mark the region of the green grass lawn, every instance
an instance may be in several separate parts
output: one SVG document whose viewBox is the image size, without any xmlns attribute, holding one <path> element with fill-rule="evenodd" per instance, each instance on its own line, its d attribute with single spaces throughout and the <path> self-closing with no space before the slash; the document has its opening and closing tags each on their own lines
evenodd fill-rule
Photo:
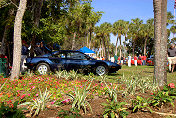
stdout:
<svg viewBox="0 0 176 118">
<path fill-rule="evenodd" d="M 118 71 L 117 72 L 117 73 L 108 74 L 107 77 L 108 81 L 113 82 L 118 80 L 124 77 L 127 78 L 132 79 L 130 78 L 137 77 L 148 78 L 152 80 L 153 80 L 154 68 L 154 66 L 140 66 L 134 67 L 136 66 L 129 67 L 125 65 L 124 65 L 121 67 L 123 68 Z M 172 73 L 167 72 L 167 79 L 168 83 L 175 83 L 176 85 L 176 71 Z M 97 77 L 97 79 L 101 79 L 101 77 Z"/>
</svg>

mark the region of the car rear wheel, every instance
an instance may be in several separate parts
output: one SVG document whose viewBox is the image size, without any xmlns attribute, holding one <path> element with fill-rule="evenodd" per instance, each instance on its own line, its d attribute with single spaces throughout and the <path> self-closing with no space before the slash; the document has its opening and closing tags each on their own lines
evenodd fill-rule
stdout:
<svg viewBox="0 0 176 118">
<path fill-rule="evenodd" d="M 108 70 L 107 72 L 107 67 L 104 65 L 98 65 L 95 70 L 96 74 L 101 76 L 102 75 L 107 74 Z"/>
<path fill-rule="evenodd" d="M 36 71 L 40 72 L 38 73 L 42 75 L 47 74 L 50 70 L 50 68 L 48 64 L 44 63 L 39 63 L 36 68 Z"/>
</svg>

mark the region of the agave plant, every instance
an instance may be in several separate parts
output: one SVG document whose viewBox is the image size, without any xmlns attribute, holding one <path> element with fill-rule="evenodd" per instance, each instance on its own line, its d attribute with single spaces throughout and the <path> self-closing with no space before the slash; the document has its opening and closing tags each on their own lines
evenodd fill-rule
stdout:
<svg viewBox="0 0 176 118">
<path fill-rule="evenodd" d="M 46 108 L 46 104 L 50 99 L 51 96 L 49 91 L 48 91 L 46 87 L 46 89 L 45 92 L 42 93 L 39 88 L 39 94 L 40 92 L 38 99 L 37 97 L 34 101 L 33 99 L 32 102 L 26 102 L 19 105 L 29 105 L 30 109 L 30 113 L 31 115 L 34 111 L 34 115 L 32 116 L 34 116 L 38 115 L 40 111 L 42 111 Z"/>
<path fill-rule="evenodd" d="M 61 78 L 63 74 L 63 71 L 56 71 L 55 75 L 57 78 Z"/>
<path fill-rule="evenodd" d="M 28 69 L 28 70 L 25 74 L 25 76 L 33 77 L 35 74 L 31 71 Z"/>
<path fill-rule="evenodd" d="M 92 109 L 89 103 L 86 99 L 88 95 L 90 87 L 91 87 L 91 82 L 92 84 L 93 78 L 92 80 L 88 86 L 86 85 L 89 83 L 87 83 L 82 87 L 84 88 L 79 89 L 81 88 L 75 87 L 74 88 L 73 94 L 67 94 L 70 98 L 71 96 L 72 102 L 72 106 L 73 110 L 74 108 L 79 109 L 77 110 L 83 109 L 86 114 L 87 109 L 87 105 L 91 111 L 92 113 Z"/>
<path fill-rule="evenodd" d="M 112 84 L 110 88 L 107 83 L 104 81 L 105 84 L 107 88 L 106 94 L 108 94 L 110 99 L 112 100 L 110 101 L 114 101 L 117 102 L 118 90 L 117 92 L 117 87 L 116 85 L 114 89 Z"/>
<path fill-rule="evenodd" d="M 138 75 L 139 76 L 135 76 L 135 75 L 129 78 L 126 78 L 123 74 L 122 80 L 121 78 L 123 84 L 124 83 L 126 86 L 125 91 L 124 89 L 123 93 L 125 96 L 129 95 L 133 95 L 137 93 L 138 92 L 144 93 L 148 90 L 155 91 L 159 90 L 159 89 L 158 85 L 153 83 L 153 81 L 150 81 L 152 80 L 146 77 L 142 77 Z"/>
<path fill-rule="evenodd" d="M 71 79 L 76 80 L 77 80 L 78 76 L 77 71 L 75 71 L 73 70 L 69 72 L 69 75 Z"/>
</svg>

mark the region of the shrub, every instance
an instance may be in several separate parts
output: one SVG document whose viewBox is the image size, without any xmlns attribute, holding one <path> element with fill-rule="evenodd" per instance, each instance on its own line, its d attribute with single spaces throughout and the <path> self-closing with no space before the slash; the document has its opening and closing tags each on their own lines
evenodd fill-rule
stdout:
<svg viewBox="0 0 176 118">
<path fill-rule="evenodd" d="M 0 118 L 25 118 L 24 113 L 23 115 L 22 109 L 19 109 L 17 108 L 18 102 L 18 101 L 15 102 L 13 102 L 15 103 L 10 106 L 6 105 L 3 103 L 1 103 L 0 110 Z"/>
</svg>

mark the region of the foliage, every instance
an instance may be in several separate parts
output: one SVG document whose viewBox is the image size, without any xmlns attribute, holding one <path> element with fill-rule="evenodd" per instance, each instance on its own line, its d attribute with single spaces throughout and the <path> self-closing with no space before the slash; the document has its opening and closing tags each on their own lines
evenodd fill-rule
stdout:
<svg viewBox="0 0 176 118">
<path fill-rule="evenodd" d="M 101 104 L 106 107 L 103 108 L 105 109 L 103 114 L 104 118 L 117 118 L 122 117 L 125 118 L 129 113 L 125 110 L 128 108 L 125 108 L 122 106 L 127 104 L 124 102 L 120 102 L 120 103 L 112 101 L 111 102 L 107 101 L 110 103 L 106 104 L 105 103 Z"/>
<path fill-rule="evenodd" d="M 61 110 L 58 112 L 58 116 L 64 118 L 74 118 L 81 117 L 80 113 L 79 115 L 79 110 L 77 109 L 75 109 L 71 108 L 73 109 L 66 111 L 68 110 Z"/>
<path fill-rule="evenodd" d="M 47 90 L 47 87 L 45 91 L 46 92 L 41 93 L 41 92 L 39 89 L 40 95 L 39 93 L 39 98 L 34 99 L 33 102 L 26 102 L 19 105 L 28 105 L 32 108 L 30 108 L 30 113 L 33 114 L 31 113 L 35 112 L 34 115 L 35 116 L 39 114 L 39 112 L 44 110 L 46 106 L 46 104 L 50 99 L 51 95 L 50 94 Z"/>
<path fill-rule="evenodd" d="M 88 81 L 81 89 L 77 87 L 74 88 L 73 94 L 66 94 L 72 98 L 72 103 L 73 101 L 72 106 L 73 110 L 75 108 L 79 109 L 77 110 L 83 109 L 86 114 L 87 108 L 88 106 L 92 113 L 92 109 L 89 103 L 86 99 L 88 95 L 90 87 L 91 87 L 91 82 L 92 84 L 93 78 L 88 86 L 87 83 L 88 85 Z"/>
<path fill-rule="evenodd" d="M 106 84 L 108 83 L 104 82 L 107 88 L 107 92 L 106 90 L 105 94 L 108 94 L 110 99 L 112 100 L 110 101 L 114 101 L 117 102 L 118 93 L 117 88 L 117 84 L 114 88 L 112 84 L 111 87 Z"/>
<path fill-rule="evenodd" d="M 146 91 L 150 90 L 155 91 L 159 90 L 159 89 L 158 85 L 153 83 L 150 79 L 146 77 L 142 77 L 138 75 L 139 76 L 134 76 L 134 75 L 129 78 L 133 78 L 131 80 L 128 78 L 126 78 L 123 74 L 122 80 L 122 84 L 123 82 L 126 86 L 126 87 L 123 93 L 125 96 L 132 95 L 134 95 L 138 93 L 139 92 L 145 93 Z"/>
<path fill-rule="evenodd" d="M 147 108 L 151 113 L 152 111 L 153 110 L 149 107 L 150 103 L 150 99 L 149 101 L 150 98 L 146 99 L 142 97 L 138 96 L 137 96 L 135 100 L 132 100 L 133 113 L 134 112 L 138 110 L 144 110 L 144 108 Z"/>
<path fill-rule="evenodd" d="M 33 77 L 35 74 L 28 69 L 28 70 L 25 74 L 24 76 Z M 38 71 L 37 70 L 37 72 L 38 72 Z"/>
<path fill-rule="evenodd" d="M 6 80 L 2 86 L 0 88 L 0 93 L 3 87 L 4 87 L 6 82 L 8 81 Z"/>
<path fill-rule="evenodd" d="M 18 103 L 18 101 L 14 102 L 11 106 L 6 105 L 3 103 L 1 103 L 0 110 L 0 118 L 25 118 L 24 113 L 23 115 L 22 109 L 18 109 L 17 107 Z"/>
<path fill-rule="evenodd" d="M 77 80 L 81 75 L 77 73 L 77 71 L 72 70 L 68 72 L 65 70 L 61 71 L 56 71 L 55 77 L 56 76 L 58 78 L 63 78 L 67 80 Z"/>
<path fill-rule="evenodd" d="M 153 93 L 152 97 L 153 95 L 153 98 L 151 102 L 152 107 L 153 106 L 160 107 L 164 104 L 167 103 L 171 103 L 171 104 L 174 108 L 174 99 L 176 98 L 176 94 L 174 89 L 167 86 L 164 86 L 163 90 L 159 91 L 155 93 Z"/>
</svg>

